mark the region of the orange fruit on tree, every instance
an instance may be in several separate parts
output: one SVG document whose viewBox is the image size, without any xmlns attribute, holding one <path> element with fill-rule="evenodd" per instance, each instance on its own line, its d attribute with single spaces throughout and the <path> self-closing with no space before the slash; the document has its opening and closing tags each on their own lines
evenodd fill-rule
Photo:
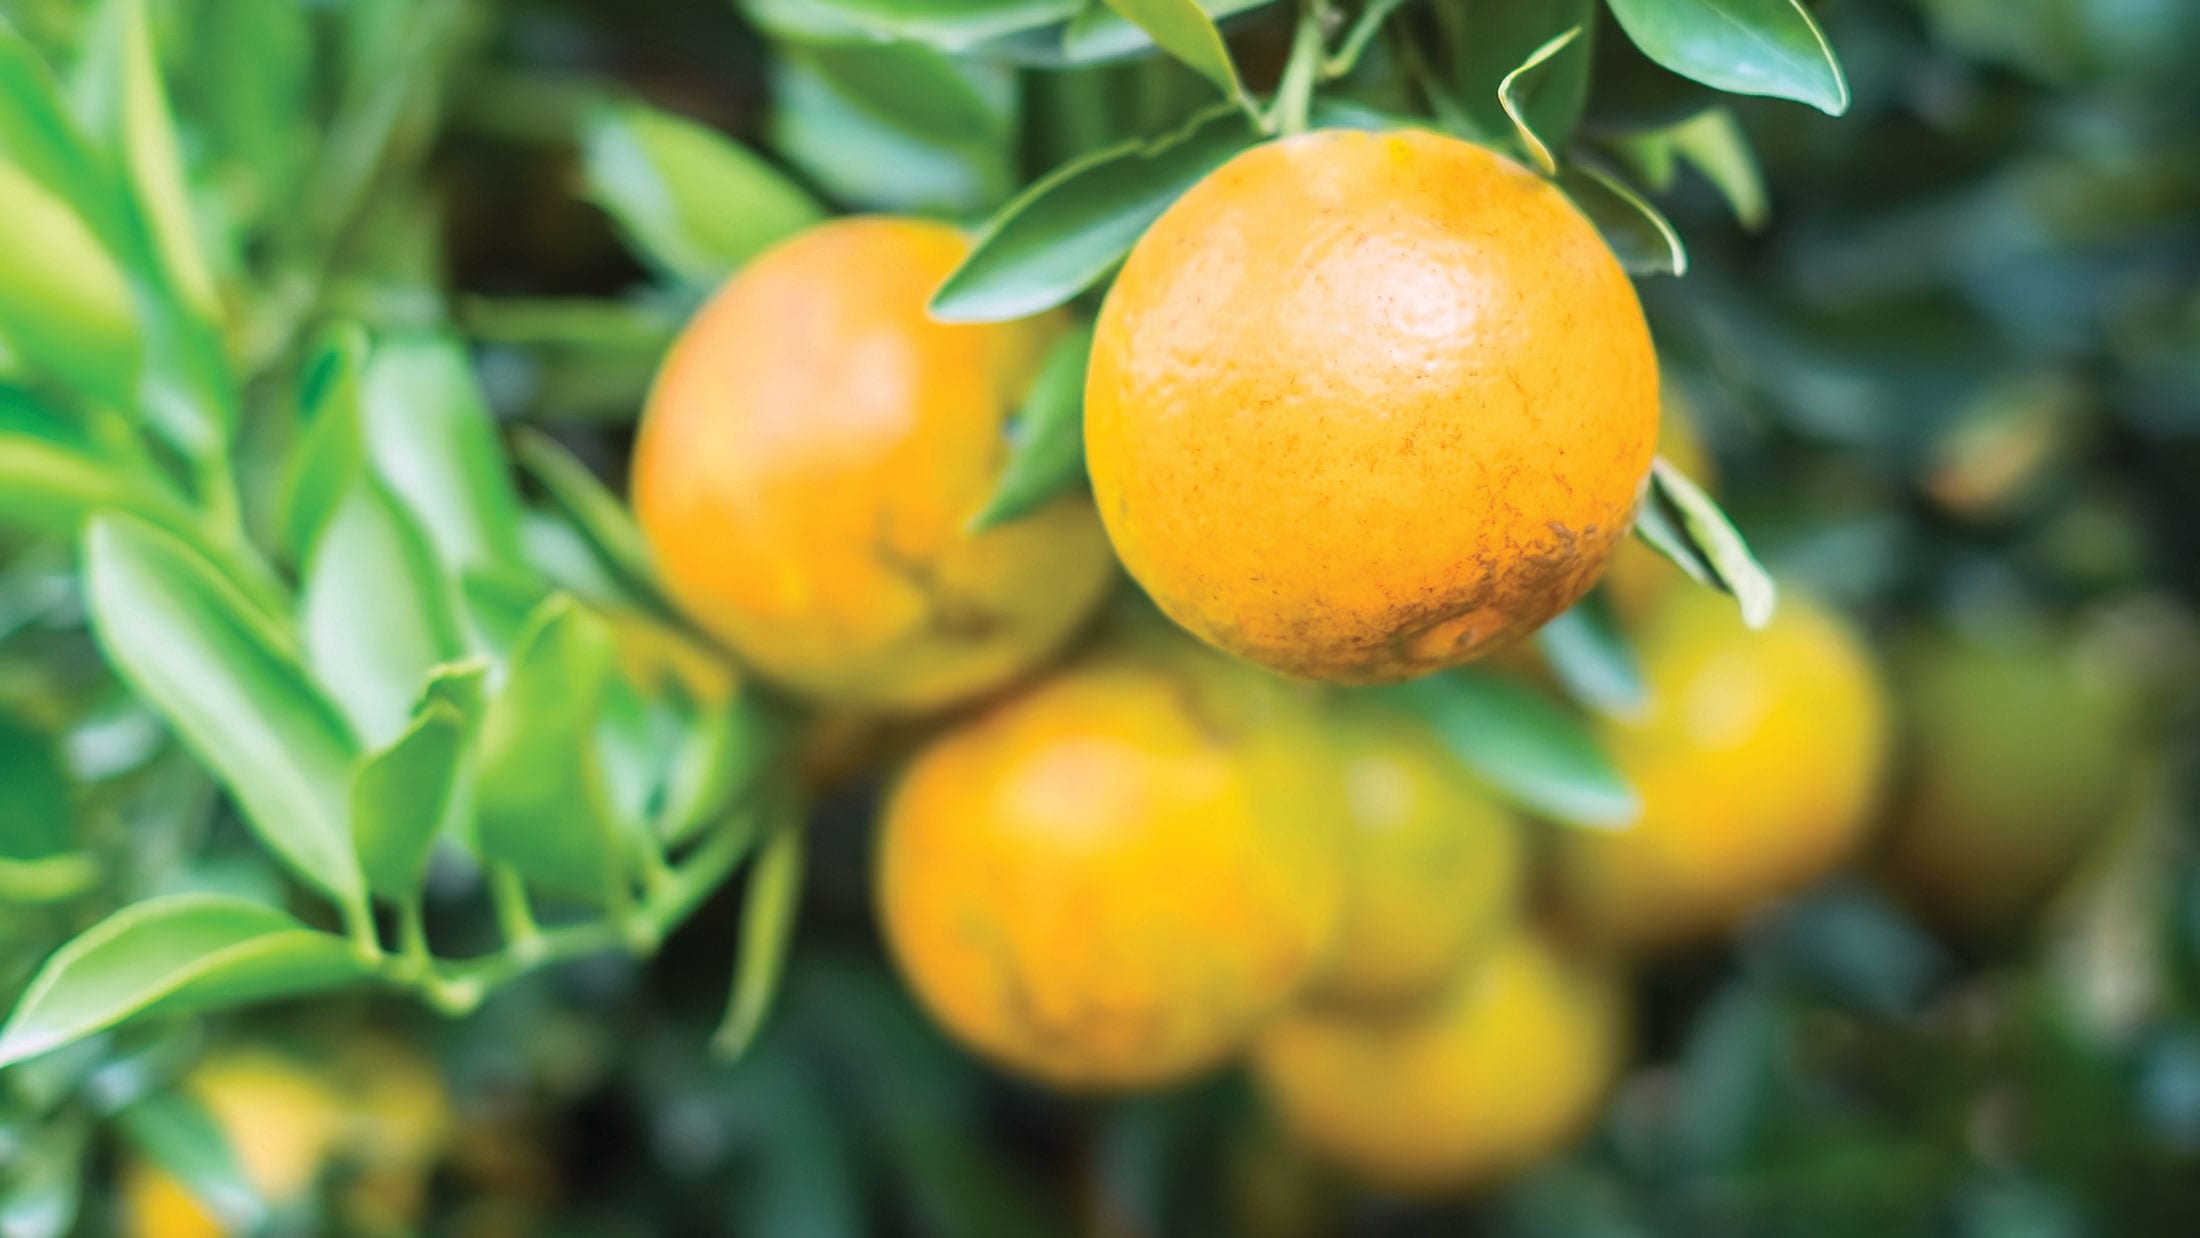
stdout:
<svg viewBox="0 0 2200 1238">
<path fill-rule="evenodd" d="M 1324 1003 L 1378 1008 L 1413 1002 L 1441 988 L 1469 957 L 1495 940 L 1516 909 L 1525 864 L 1517 821 L 1455 759 L 1428 727 L 1410 715 L 1364 699 L 1346 698 L 1330 705 L 1324 730 L 1344 780 L 1347 832 L 1342 871 L 1343 908 L 1331 956 L 1309 996 Z"/>
<path fill-rule="evenodd" d="M 2018 931 L 2051 903 L 2130 813 L 2148 756 L 2143 680 L 2121 645 L 2045 628 L 2012 628 L 1967 638 L 1938 634 L 1917 636 L 1899 650 L 1907 762 L 1900 800 L 1884 841 L 1886 873 L 1911 904 L 1944 929 L 1979 938 Z"/>
<path fill-rule="evenodd" d="M 1429 1004 L 1401 1014 L 1373 1016 L 1309 1007 L 1280 1019 L 1260 1035 L 1252 1061 L 1261 1091 L 1284 1125 L 1305 1144 L 1378 1186 L 1416 1194 L 1461 1191 L 1487 1185 L 1564 1149 L 1590 1124 L 1623 1061 L 1625 1001 L 1617 971 L 1600 962 L 1566 953 L 1530 929 L 1516 928 L 1484 955 L 1460 970 Z"/>
<path fill-rule="evenodd" d="M 1732 599 L 1704 588 L 1669 592 L 1636 634 L 1649 701 L 1640 717 L 1602 725 L 1604 746 L 1643 799 L 1641 818 L 1629 829 L 1613 832 L 1565 830 L 1559 846 L 1560 881 L 1570 912 L 1582 927 L 1608 940 L 1654 948 L 1716 934 L 1825 873 L 1853 853 L 1867 828 L 1883 765 L 1887 710 L 1866 644 L 1836 614 L 1798 596 L 1784 594 L 1769 626 L 1752 632 L 1743 625 Z"/>
<path fill-rule="evenodd" d="M 1233 158 L 1176 201 L 1139 240 L 1110 291 L 1098 322 L 1086 386 L 1085 446 L 1096 499 L 1119 558 L 1169 617 L 1217 647 L 1291 674 L 1353 683 L 1400 680 L 1466 661 L 1528 633 L 1581 597 L 1628 528 L 1651 461 L 1658 420 L 1657 368 L 1633 287 L 1592 225 L 1549 183 L 1487 149 L 1430 132 L 1322 131 L 1263 144 Z"/>
<path fill-rule="evenodd" d="M 631 485 L 637 515 L 669 590 L 690 615 L 765 676 L 825 704 L 903 711 L 933 708 L 995 687 L 1049 655 L 1066 640 L 1105 590 L 1111 571 L 1105 540 L 1086 500 L 1069 495 L 1017 521 L 980 533 L 968 527 L 989 499 L 1006 459 L 1004 427 L 1062 322 L 1053 316 L 1000 324 L 943 324 L 927 316 L 927 298 L 968 252 L 968 242 L 948 227 L 906 219 L 852 218 L 820 224 L 759 255 L 728 282 L 685 329 L 658 373 L 640 426 Z"/>
<path fill-rule="evenodd" d="M 1340 796 L 1309 706 L 1289 686 L 1160 633 L 1117 640 L 945 733 L 916 756 L 891 796 L 878 838 L 877 895 L 883 931 L 907 983 L 947 1029 L 1001 1065 L 1058 1086 L 1081 1088 L 1156 1086 L 1191 1076 L 1239 1051 L 1255 1027 L 1297 994 L 1321 962 L 1336 923 Z"/>
</svg>

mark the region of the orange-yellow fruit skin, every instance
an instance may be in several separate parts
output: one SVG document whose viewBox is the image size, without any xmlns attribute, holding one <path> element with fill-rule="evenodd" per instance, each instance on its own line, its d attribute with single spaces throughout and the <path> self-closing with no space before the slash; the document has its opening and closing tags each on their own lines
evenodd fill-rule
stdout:
<svg viewBox="0 0 2200 1238">
<path fill-rule="evenodd" d="M 1319 751 L 1313 715 L 1288 687 L 1181 642 L 1106 647 L 949 732 L 917 756 L 894 792 L 881 830 L 876 889 L 885 936 L 909 986 L 950 1031 L 1003 1066 L 1063 1088 L 1092 1089 L 1157 1086 L 1195 1075 L 1240 1050 L 1256 1026 L 1297 994 L 1321 962 L 1336 923 L 1339 790 Z"/>
<path fill-rule="evenodd" d="M 1170 617 L 1215 646 L 1292 675 L 1348 682 L 1395 681 L 1463 662 L 1528 633 L 1586 592 L 1615 542 L 1626 533 L 1652 457 L 1658 417 L 1657 372 L 1649 335 L 1632 287 L 1595 230 L 1554 187 L 1487 149 L 1430 133 L 1324 131 L 1264 144 L 1237 156 L 1184 195 L 1141 237 L 1109 294 L 1098 323 L 1086 390 L 1086 456 L 1102 517 L 1123 564 Z"/>
<path fill-rule="evenodd" d="M 1409 1004 L 1440 990 L 1470 957 L 1496 940 L 1518 904 L 1524 859 L 1518 827 L 1512 816 L 1466 773 L 1427 727 L 1412 717 L 1362 700 L 1332 703 L 1324 730 L 1340 765 L 1347 806 L 1342 912 L 1331 956 L 1309 998 L 1322 1003 L 1373 1009 Z"/>
<path fill-rule="evenodd" d="M 1589 1126 L 1622 1062 L 1626 1000 L 1616 972 L 1602 964 L 1568 956 L 1528 930 L 1516 930 L 1466 969 L 1430 1005 L 1399 1017 L 1375 1018 L 1309 1008 L 1284 1017 L 1261 1034 L 1253 1062 L 1262 1092 L 1287 1128 L 1308 1145 L 1379 1187 L 1415 1194 L 1438 1194 L 1484 1187 L 1564 1149 Z"/>
<path fill-rule="evenodd" d="M 1605 747 L 1642 797 L 1643 814 L 1631 829 L 1617 832 L 1566 831 L 1559 846 L 1560 875 L 1569 910 L 1583 929 L 1621 945 L 1654 948 L 1714 936 L 1829 871 L 1851 855 L 1865 833 L 1884 764 L 1887 705 L 1865 643 L 1839 617 L 1804 598 L 1783 594 L 1773 621 L 1759 632 L 1745 629 L 1731 599 L 1705 589 L 1669 593 L 1637 635 L 1650 702 L 1640 718 L 1604 725 Z"/>
<path fill-rule="evenodd" d="M 1003 324 L 942 324 L 927 316 L 926 300 L 968 251 L 967 241 L 947 227 L 910 220 L 860 217 L 821 224 L 756 257 L 703 308 L 665 359 L 643 417 L 631 482 L 636 512 L 669 590 L 686 610 L 764 675 L 825 704 L 899 711 L 927 710 L 989 689 L 1029 668 L 1064 642 L 1103 592 L 1111 573 L 1104 537 L 1087 502 L 1073 495 L 983 534 L 967 527 L 989 498 L 1005 461 L 1004 427 L 1061 321 L 1050 317 Z"/>
</svg>

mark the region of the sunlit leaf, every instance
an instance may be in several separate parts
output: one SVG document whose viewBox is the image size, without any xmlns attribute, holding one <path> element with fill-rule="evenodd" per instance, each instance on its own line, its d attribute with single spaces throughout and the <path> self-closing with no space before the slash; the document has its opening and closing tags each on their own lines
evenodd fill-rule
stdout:
<svg viewBox="0 0 2200 1238">
<path fill-rule="evenodd" d="M 400 901 L 415 898 L 424 879 L 430 848 L 444 822 L 458 779 L 471 722 L 446 698 L 430 698 L 416 714 L 410 727 L 384 748 L 367 756 L 352 787 L 351 801 L 354 839 L 360 866 L 372 891 Z"/>
<path fill-rule="evenodd" d="M 1233 100 L 1243 92 L 1230 53 L 1211 17 L 1196 0 L 1103 0 L 1109 9 L 1143 29 L 1160 48 L 1214 83 Z"/>
<path fill-rule="evenodd" d="M 540 484 L 626 596 L 624 600 L 661 613 L 669 613 L 647 543 L 629 511 L 586 466 L 555 440 L 536 431 L 522 431 L 515 437 L 515 451 L 522 465 Z"/>
<path fill-rule="evenodd" d="M 12 1065 L 134 1018 L 232 1006 L 356 983 L 373 977 L 373 969 L 344 938 L 310 929 L 286 913 L 265 905 L 220 895 L 182 894 L 152 898 L 127 906 L 64 945 L 40 968 L 0 1031 L 0 1066 Z"/>
<path fill-rule="evenodd" d="M 376 473 L 418 518 L 444 563 L 453 570 L 508 569 L 519 566 L 519 501 L 493 419 L 463 347 L 447 336 L 422 333 L 385 335 L 376 340 L 361 381 L 360 418 L 364 440 Z"/>
</svg>

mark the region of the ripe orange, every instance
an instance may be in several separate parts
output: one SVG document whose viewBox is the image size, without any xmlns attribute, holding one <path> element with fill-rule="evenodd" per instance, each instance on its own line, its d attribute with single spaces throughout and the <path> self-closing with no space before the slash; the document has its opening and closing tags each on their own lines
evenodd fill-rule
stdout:
<svg viewBox="0 0 2200 1238">
<path fill-rule="evenodd" d="M 1089 365 L 1085 422 L 1088 463 L 1102 517 L 1122 562 L 1170 617 L 1214 645 L 1289 674 L 1349 682 L 1400 680 L 1466 661 L 1533 630 L 1583 594 L 1630 523 L 1652 456 L 1658 418 L 1657 371 L 1648 331 L 1631 285 L 1594 228 L 1553 186 L 1487 149 L 1431 133 L 1323 131 L 1264 144 L 1235 157 L 1178 200 L 1139 240 L 1104 304 Z"/>
<path fill-rule="evenodd" d="M 632 489 L 638 517 L 670 591 L 688 611 L 764 675 L 826 704 L 897 710 L 926 710 L 988 689 L 1029 668 L 1064 642 L 1104 591 L 1111 572 L 1104 538 L 1086 501 L 1069 495 L 1023 519 L 981 534 L 966 527 L 988 500 L 1006 459 L 1003 427 L 1060 323 L 1051 317 L 1006 324 L 948 325 L 929 319 L 925 302 L 969 248 L 950 228 L 911 220 L 872 218 L 833 221 L 808 230 L 753 260 L 696 316 L 666 359 L 649 399 L 636 449 Z"/>
<path fill-rule="evenodd" d="M 1162 1085 L 1222 1062 L 1304 985 L 1321 961 L 1336 922 L 1340 789 L 1319 750 L 1313 714 L 1285 685 L 1159 634 L 1105 647 L 944 735 L 916 757 L 891 798 L 881 830 L 877 891 L 884 933 L 908 984 L 949 1030 L 1002 1065 L 1062 1087 L 1094 1088 Z"/>
<path fill-rule="evenodd" d="M 1633 828 L 1615 833 L 1565 830 L 1559 849 L 1561 880 L 1570 910 L 1583 927 L 1603 937 L 1636 946 L 1659 946 L 1715 934 L 1824 873 L 1848 856 L 1862 838 L 1882 768 L 1886 710 L 1867 647 L 1837 616 L 1798 596 L 1784 595 L 1771 625 L 1754 633 L 1744 628 L 1731 599 L 1702 588 L 1669 593 L 1639 632 L 1639 650 L 1651 699 L 1641 718 L 1605 724 L 1604 744 L 1643 798 L 1643 814 Z"/>
<path fill-rule="evenodd" d="M 1589 1124 L 1621 1064 L 1625 1002 L 1616 972 L 1601 964 L 1568 956 L 1527 930 L 1517 930 L 1461 973 L 1432 1004 L 1407 1014 L 1381 1018 L 1308 1008 L 1279 1020 L 1260 1036 L 1253 1061 L 1263 1093 L 1287 1127 L 1309 1146 L 1377 1185 L 1417 1194 L 1482 1187 L 1561 1150 Z"/>
<path fill-rule="evenodd" d="M 1349 825 L 1343 869 L 1343 908 L 1335 946 L 1311 996 L 1320 1002 L 1369 1007 L 1410 1003 L 1439 990 L 1470 956 L 1495 940 L 1517 905 L 1524 859 L 1516 822 L 1455 760 L 1432 733 L 1413 717 L 1354 698 L 1331 705 L 1325 731 L 1343 774 Z"/>
<path fill-rule="evenodd" d="M 2142 730 L 2144 695 L 2138 672 L 2109 644 L 2090 646 L 2066 632 L 2006 632 L 1991 639 L 1917 638 L 1903 648 L 1900 660 L 1909 762 L 1902 801 L 1885 839 L 1888 874 L 1910 902 L 1945 929 L 1988 938 L 2018 930 L 2051 902 L 2127 814 L 2145 757 Z"/>
</svg>

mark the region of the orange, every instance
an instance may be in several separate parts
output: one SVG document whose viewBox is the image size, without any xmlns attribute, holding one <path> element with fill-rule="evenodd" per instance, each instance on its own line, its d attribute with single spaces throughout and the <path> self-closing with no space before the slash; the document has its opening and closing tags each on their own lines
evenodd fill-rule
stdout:
<svg viewBox="0 0 2200 1238">
<path fill-rule="evenodd" d="M 1968 936 L 1991 937 L 2020 929 L 2056 897 L 2128 813 L 2145 759 L 2142 681 L 2117 644 L 2077 640 L 2070 631 L 2014 630 L 1974 639 L 1922 635 L 1905 645 L 1900 661 L 1908 756 L 1904 793 L 1885 842 L 1888 874 L 1909 901 L 1942 927 Z"/>
<path fill-rule="evenodd" d="M 1065 642 L 1106 588 L 1111 572 L 1104 537 L 1086 500 L 1074 495 L 984 534 L 968 528 L 999 480 L 1008 446 L 1002 430 L 1061 323 L 1052 317 L 1002 324 L 941 324 L 927 317 L 926 300 L 969 249 L 952 229 L 913 220 L 867 218 L 822 223 L 760 255 L 729 281 L 687 327 L 661 367 L 642 420 L 631 483 L 636 512 L 669 590 L 690 615 L 765 676 L 825 704 L 888 710 L 927 710 L 989 689 L 1031 667 Z"/>
<path fill-rule="evenodd" d="M 1592 225 L 1553 186 L 1487 149 L 1431 133 L 1322 131 L 1260 145 L 1232 159 L 1179 199 L 1139 240 L 1105 302 L 1089 364 L 1085 429 L 1089 470 L 1102 517 L 1122 563 L 1170 617 L 1215 646 L 1289 674 L 1346 682 L 1395 681 L 1465 662 L 1530 632 L 1582 596 L 1629 525 L 1651 461 L 1658 420 L 1657 371 L 1649 334 L 1631 285 Z"/>
<path fill-rule="evenodd" d="M 1681 569 L 1638 538 L 1628 538 L 1614 550 L 1602 576 L 1602 584 L 1616 614 L 1628 620 L 1639 620 L 1654 609 L 1659 598 L 1668 590 L 1699 588 Z M 1657 443 L 1657 455 L 1708 491 L 1716 484 L 1715 463 L 1696 429 L 1694 415 L 1670 385 L 1665 389 Z"/>
<path fill-rule="evenodd" d="M 876 888 L 884 933 L 907 983 L 949 1031 L 1003 1066 L 1061 1087 L 1155 1087 L 1194 1075 L 1240 1050 L 1255 1027 L 1294 997 L 1319 966 L 1336 922 L 1340 792 L 1322 755 L 1311 709 L 1286 686 L 1172 638 L 1111 644 L 939 738 L 915 758 L 890 799 L 881 830 Z"/>
<path fill-rule="evenodd" d="M 1886 706 L 1864 642 L 1834 614 L 1799 596 L 1783 595 L 1772 623 L 1758 632 L 1744 628 L 1732 599 L 1703 588 L 1670 592 L 1639 631 L 1638 646 L 1650 699 L 1640 718 L 1603 726 L 1604 745 L 1642 797 L 1642 816 L 1631 828 L 1616 832 L 1566 830 L 1559 846 L 1561 881 L 1571 911 L 1584 928 L 1620 943 L 1650 948 L 1715 935 L 1830 870 L 1852 853 L 1866 829 L 1883 762 Z"/>
<path fill-rule="evenodd" d="M 1378 1186 L 1420 1195 L 1483 1187 L 1564 1149 L 1590 1124 L 1622 1063 L 1625 1001 L 1616 972 L 1602 964 L 1570 956 L 1528 930 L 1516 930 L 1457 977 L 1433 1003 L 1404 1015 L 1380 1018 L 1311 1008 L 1288 1016 L 1261 1034 L 1253 1061 L 1262 1092 L 1285 1126 L 1304 1143 Z"/>
<path fill-rule="evenodd" d="M 1348 828 L 1342 880 L 1344 903 L 1335 945 L 1312 995 L 1318 1001 L 1370 1007 L 1409 1003 L 1439 990 L 1471 954 L 1495 940 L 1517 904 L 1525 858 L 1515 820 L 1459 765 L 1435 735 L 1411 716 L 1357 697 L 1332 704 L 1324 728 L 1344 778 Z"/>
</svg>

